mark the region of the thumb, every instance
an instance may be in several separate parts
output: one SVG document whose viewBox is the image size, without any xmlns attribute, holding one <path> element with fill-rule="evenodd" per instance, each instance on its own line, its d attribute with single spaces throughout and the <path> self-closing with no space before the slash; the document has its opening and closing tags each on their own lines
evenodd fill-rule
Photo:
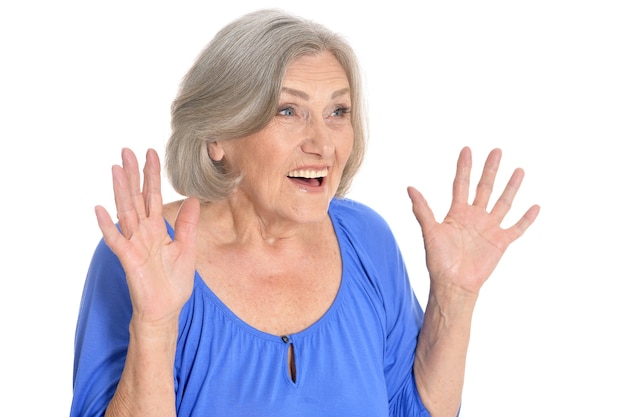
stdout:
<svg viewBox="0 0 626 417">
<path fill-rule="evenodd" d="M 198 223 L 199 222 L 200 208 L 199 200 L 196 198 L 187 198 L 182 204 L 179 210 L 175 223 L 175 231 L 176 229 L 175 239 L 186 246 L 190 245 L 195 246 L 195 242 Z"/>
<path fill-rule="evenodd" d="M 407 187 L 407 191 L 412 203 L 412 210 L 423 232 L 424 232 L 431 228 L 436 222 L 434 215 L 426 200 L 423 196 L 418 190 L 411 186 Z"/>
</svg>

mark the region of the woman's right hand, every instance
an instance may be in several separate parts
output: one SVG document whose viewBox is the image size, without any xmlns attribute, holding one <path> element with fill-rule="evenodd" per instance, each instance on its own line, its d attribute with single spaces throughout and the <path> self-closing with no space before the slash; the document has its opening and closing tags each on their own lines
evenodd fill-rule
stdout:
<svg viewBox="0 0 626 417">
<path fill-rule="evenodd" d="M 116 165 L 112 167 L 113 184 L 119 228 L 115 225 L 106 209 L 101 206 L 95 208 L 98 223 L 107 244 L 120 260 L 126 273 L 133 309 L 133 319 L 143 323 L 158 324 L 176 319 L 192 292 L 195 268 L 195 241 L 200 209 L 198 199 L 188 198 L 181 207 L 175 222 L 175 240 L 170 239 L 162 213 L 162 201 L 159 157 L 154 149 L 148 149 L 146 156 L 143 187 L 140 183 L 140 174 L 136 156 L 130 149 L 124 148 L 122 152 L 122 166 Z"/>
</svg>

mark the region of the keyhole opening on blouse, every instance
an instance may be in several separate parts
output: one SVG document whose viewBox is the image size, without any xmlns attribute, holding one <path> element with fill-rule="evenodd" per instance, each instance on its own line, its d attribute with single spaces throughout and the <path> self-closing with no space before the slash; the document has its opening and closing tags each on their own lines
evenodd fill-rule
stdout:
<svg viewBox="0 0 626 417">
<path fill-rule="evenodd" d="M 295 357 L 294 348 L 292 343 L 289 343 L 287 358 L 289 374 L 291 379 L 295 384 L 296 381 L 296 372 Z"/>
</svg>

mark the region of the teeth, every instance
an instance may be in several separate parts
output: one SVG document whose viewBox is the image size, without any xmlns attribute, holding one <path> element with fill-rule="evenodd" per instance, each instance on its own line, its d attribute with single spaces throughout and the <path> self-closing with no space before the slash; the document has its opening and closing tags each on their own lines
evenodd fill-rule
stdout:
<svg viewBox="0 0 626 417">
<path fill-rule="evenodd" d="M 325 168 L 321 170 L 306 170 L 304 169 L 291 171 L 286 175 L 289 177 L 313 178 L 315 178 L 324 177 L 328 175 L 328 170 L 329 169 Z"/>
</svg>

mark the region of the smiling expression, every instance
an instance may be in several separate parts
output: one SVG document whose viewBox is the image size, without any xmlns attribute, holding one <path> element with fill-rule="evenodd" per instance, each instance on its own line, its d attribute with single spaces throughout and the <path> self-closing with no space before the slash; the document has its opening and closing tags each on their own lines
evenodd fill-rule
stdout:
<svg viewBox="0 0 626 417">
<path fill-rule="evenodd" d="M 213 160 L 223 159 L 227 165 L 241 174 L 242 179 L 233 196 L 239 204 L 249 202 L 258 215 L 305 223 L 318 221 L 326 216 L 329 202 L 337 191 L 343 170 L 350 155 L 354 141 L 354 133 L 351 118 L 351 102 L 349 81 L 342 66 L 330 52 L 303 56 L 293 61 L 287 68 L 282 84 L 279 106 L 273 119 L 261 131 L 246 137 L 230 141 L 212 143 L 209 149 Z"/>
</svg>

